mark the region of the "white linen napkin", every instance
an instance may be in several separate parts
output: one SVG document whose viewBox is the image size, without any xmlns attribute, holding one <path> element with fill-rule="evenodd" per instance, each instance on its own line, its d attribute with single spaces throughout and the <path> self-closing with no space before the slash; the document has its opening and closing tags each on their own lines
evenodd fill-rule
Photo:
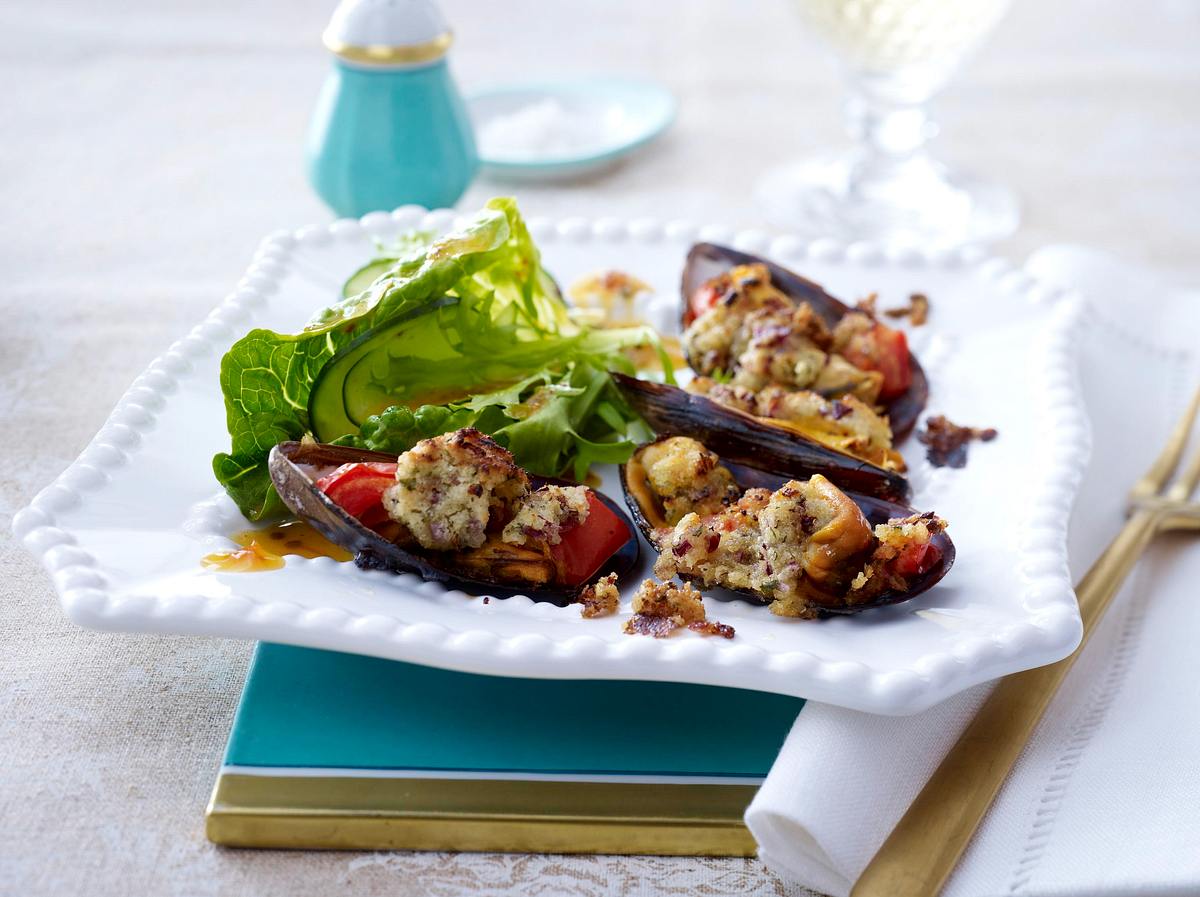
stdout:
<svg viewBox="0 0 1200 897">
<path fill-rule="evenodd" d="M 944 892 L 947 897 L 1013 897 L 1017 895 L 1200 894 L 1200 650 L 1200 547 L 1193 536 L 1161 537 L 1130 578 L 1052 704 Z M 1150 274 L 1092 250 L 1061 245 L 1034 253 L 1027 268 L 1042 280 L 1079 289 L 1088 301 L 1080 338 L 1081 378 L 1093 430 L 1093 457 L 1070 523 L 1072 574 L 1078 579 L 1121 525 L 1125 491 L 1157 453 L 1168 431 L 1200 381 L 1200 293 L 1170 288 Z M 745 816 L 765 862 L 784 876 L 837 897 L 844 896 L 989 691 L 985 684 L 912 718 L 885 718 L 813 703 L 803 708 L 774 766 Z"/>
</svg>

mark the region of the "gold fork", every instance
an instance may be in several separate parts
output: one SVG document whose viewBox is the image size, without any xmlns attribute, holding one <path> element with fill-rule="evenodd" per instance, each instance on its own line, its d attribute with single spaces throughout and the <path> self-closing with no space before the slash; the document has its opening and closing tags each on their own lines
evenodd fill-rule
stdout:
<svg viewBox="0 0 1200 897">
<path fill-rule="evenodd" d="M 850 897 L 930 897 L 940 892 L 1051 700 L 1123 582 L 1154 535 L 1165 530 L 1200 530 L 1200 503 L 1187 501 L 1200 480 L 1200 449 L 1173 485 L 1163 489 L 1178 465 L 1200 408 L 1199 389 L 1155 462 L 1129 492 L 1129 520 L 1075 588 L 1084 628 L 1080 646 L 1070 657 L 1050 665 L 1008 676 L 1000 681 L 857 881 Z"/>
</svg>

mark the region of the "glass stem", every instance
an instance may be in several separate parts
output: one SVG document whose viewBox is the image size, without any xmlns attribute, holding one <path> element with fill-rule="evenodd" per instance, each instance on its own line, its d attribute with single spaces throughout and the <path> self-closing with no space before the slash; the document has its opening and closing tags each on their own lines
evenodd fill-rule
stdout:
<svg viewBox="0 0 1200 897">
<path fill-rule="evenodd" d="M 932 91 L 922 84 L 905 82 L 895 77 L 854 76 L 852 80 L 853 91 L 845 107 L 846 127 L 859 149 L 848 187 L 853 191 L 872 193 L 896 184 L 900 178 L 911 178 L 921 170 L 928 172 L 932 164 L 926 151 L 927 142 L 937 133 L 937 127 L 928 114 L 927 102 Z"/>
</svg>

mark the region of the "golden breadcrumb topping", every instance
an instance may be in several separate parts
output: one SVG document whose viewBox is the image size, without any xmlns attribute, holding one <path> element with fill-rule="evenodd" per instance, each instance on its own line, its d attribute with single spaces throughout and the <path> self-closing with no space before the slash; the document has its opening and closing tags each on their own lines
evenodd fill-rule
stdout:
<svg viewBox="0 0 1200 897">
<path fill-rule="evenodd" d="M 679 625 L 705 619 L 705 610 L 701 593 L 690 584 L 663 583 L 650 579 L 645 579 L 633 597 L 632 608 L 635 614 L 644 614 L 648 616 L 675 618 Z"/>
<path fill-rule="evenodd" d="M 671 437 L 651 444 L 641 450 L 640 459 L 646 473 L 648 483 L 662 506 L 666 520 L 673 525 L 686 514 L 695 511 L 703 514 L 714 513 L 737 499 L 739 491 L 730 471 L 719 463 L 718 457 L 696 440 L 685 437 Z"/>
<path fill-rule="evenodd" d="M 898 308 L 884 309 L 883 314 L 888 317 L 895 319 L 908 318 L 912 326 L 916 327 L 924 325 L 928 319 L 930 308 L 929 297 L 922 293 L 914 293 L 909 296 L 908 305 Z"/>
<path fill-rule="evenodd" d="M 686 384 L 685 390 L 692 393 L 705 396 L 722 405 L 753 415 L 757 415 L 757 396 L 755 392 L 744 387 L 729 383 L 718 382 L 708 377 L 696 376 Z"/>
<path fill-rule="evenodd" d="M 707 620 L 701 593 L 689 583 L 680 585 L 670 582 L 657 582 L 652 579 L 645 579 L 634 596 L 632 606 L 635 615 L 625 623 L 624 631 L 628 634 L 649 635 L 656 638 L 664 638 L 681 628 L 687 628 L 702 634 L 731 638 L 735 635 L 733 627 Z"/>
<path fill-rule="evenodd" d="M 580 606 L 581 617 L 590 618 L 611 615 L 619 609 L 620 595 L 616 586 L 617 574 L 611 573 L 584 588 L 578 599 Z"/>
<path fill-rule="evenodd" d="M 936 552 L 927 556 L 920 548 L 945 527 L 945 522 L 930 513 L 871 527 L 855 501 L 823 476 L 817 474 L 806 482 L 792 480 L 773 493 L 766 489 L 748 489 L 737 502 L 713 514 L 688 513 L 662 537 L 661 551 L 653 570 L 663 581 L 677 575 L 702 587 L 723 587 L 755 594 L 769 601 L 771 612 L 784 616 L 814 618 L 824 610 L 866 603 L 889 591 L 904 591 L 911 577 L 921 574 L 938 559 Z"/>
<path fill-rule="evenodd" d="M 844 316 L 832 330 L 808 302 L 795 303 L 771 283 L 769 271 L 762 263 L 735 267 L 704 286 L 716 296 L 716 302 L 689 325 L 681 339 L 687 355 L 697 373 L 710 376 L 720 371 L 732 376 L 732 385 L 756 392 L 772 384 L 792 389 L 810 389 L 827 396 L 853 395 L 870 405 L 877 401 L 884 380 L 881 372 L 862 370 L 842 356 L 842 352 L 875 324 L 873 317 L 856 311 Z"/>
<path fill-rule="evenodd" d="M 515 544 L 522 544 L 528 541 L 544 542 L 550 545 L 561 544 L 563 533 L 584 522 L 589 514 L 588 491 L 587 486 L 569 486 L 546 485 L 536 490 L 522 499 L 513 518 L 504 528 L 502 534 L 503 541 Z"/>
<path fill-rule="evenodd" d="M 917 439 L 927 446 L 927 459 L 936 467 L 948 466 L 954 468 L 963 468 L 967 462 L 967 446 L 972 440 L 991 441 L 999 435 L 995 428 L 976 428 L 960 426 L 950 421 L 942 414 L 927 418 L 924 429 L 917 434 Z"/>
<path fill-rule="evenodd" d="M 526 473 L 516 465 L 510 452 L 474 428 L 466 428 L 422 441 L 398 458 L 395 484 L 383 492 L 383 504 L 390 517 L 405 526 L 424 548 L 436 550 L 453 550 L 478 547 L 484 543 L 488 524 L 494 511 L 506 517 L 514 504 L 528 492 L 529 482 Z"/>
</svg>

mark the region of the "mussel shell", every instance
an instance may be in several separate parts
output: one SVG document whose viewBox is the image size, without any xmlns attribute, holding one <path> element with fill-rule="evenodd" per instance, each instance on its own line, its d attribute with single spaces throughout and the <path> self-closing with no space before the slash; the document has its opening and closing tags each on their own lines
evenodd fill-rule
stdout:
<svg viewBox="0 0 1200 897">
<path fill-rule="evenodd" d="M 327 497 L 298 465 L 328 466 L 359 462 L 395 463 L 396 455 L 343 446 L 312 443 L 286 442 L 273 448 L 268 459 L 271 478 L 282 500 L 293 513 L 310 524 L 329 540 L 353 553 L 356 564 L 362 568 L 414 573 L 426 579 L 471 593 L 503 597 L 522 594 L 534 599 L 564 605 L 571 602 L 585 585 L 548 587 L 519 586 L 466 577 L 438 563 L 440 559 L 416 554 L 397 545 L 363 524 Z M 629 538 L 593 576 L 590 582 L 611 572 L 623 577 L 637 566 L 640 551 L 636 532 L 621 506 L 600 492 L 594 493 L 629 528 Z M 572 485 L 555 479 L 530 476 L 534 488 L 544 485 Z"/>
<path fill-rule="evenodd" d="M 689 436 L 700 441 L 724 460 L 753 465 L 805 480 L 818 472 L 845 491 L 903 501 L 911 492 L 907 479 L 897 472 L 889 471 L 811 440 L 796 432 L 679 388 L 640 379 L 616 372 L 610 374 L 629 403 L 659 435 Z"/>
<path fill-rule="evenodd" d="M 681 324 L 685 329 L 692 319 L 690 298 L 700 286 L 736 266 L 760 263 L 767 266 L 773 285 L 798 303 L 806 300 L 830 327 L 853 309 L 830 294 L 819 285 L 767 259 L 717 244 L 697 243 L 689 251 L 682 274 Z M 911 432 L 928 399 L 928 378 L 916 357 L 910 352 L 912 383 L 905 393 L 887 402 L 886 409 L 893 434 L 898 441 Z"/>
<path fill-rule="evenodd" d="M 868 609 L 899 603 L 909 600 L 933 587 L 945 576 L 955 562 L 956 552 L 953 541 L 943 532 L 934 536 L 931 541 L 941 552 L 940 559 L 932 568 L 912 582 L 909 589 L 902 593 L 885 592 L 869 603 L 848 607 L 826 607 L 821 609 L 821 615 L 852 615 Z M 847 491 L 847 495 L 858 505 L 869 523 L 873 526 L 895 518 L 905 518 L 918 512 L 911 507 L 896 501 Z M 656 528 L 630 485 L 629 467 L 636 459 L 642 448 L 652 443 L 641 445 L 630 462 L 620 466 L 620 478 L 627 505 L 636 524 L 651 546 L 659 549 Z M 721 459 L 743 491 L 752 488 L 765 488 L 776 491 L 794 477 L 775 473 L 742 464 L 728 463 Z M 770 603 L 762 595 L 748 591 L 725 589 L 760 604 Z"/>
</svg>

